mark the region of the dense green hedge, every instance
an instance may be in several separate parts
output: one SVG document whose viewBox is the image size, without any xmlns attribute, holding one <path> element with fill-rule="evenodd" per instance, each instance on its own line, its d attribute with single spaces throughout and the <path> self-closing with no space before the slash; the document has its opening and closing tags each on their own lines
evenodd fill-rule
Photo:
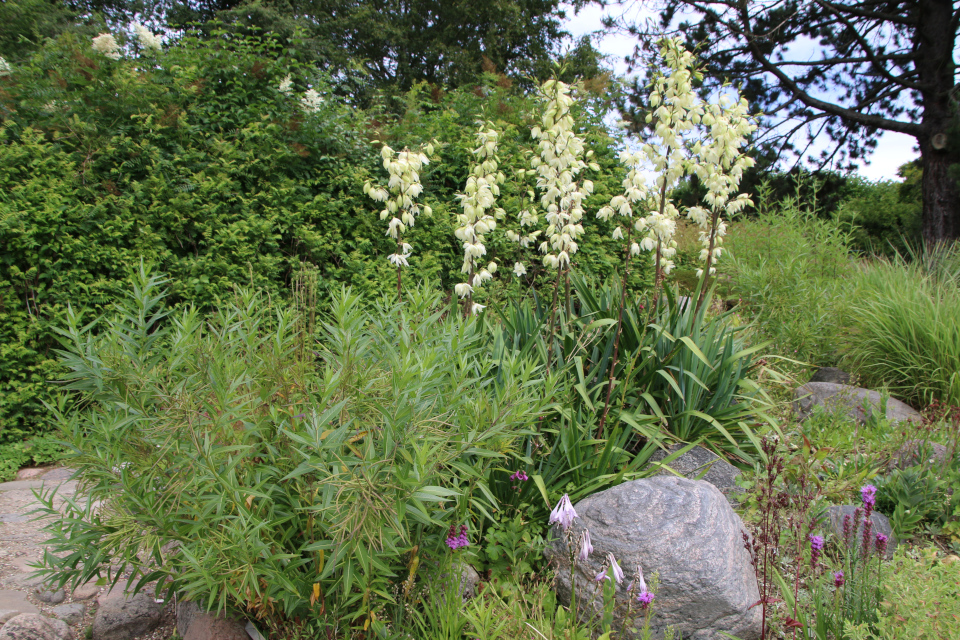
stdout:
<svg viewBox="0 0 960 640">
<path fill-rule="evenodd" d="M 291 277 L 304 261 L 317 265 L 320 293 L 344 281 L 367 297 L 389 289 L 396 277 L 385 257 L 393 250 L 373 203 L 361 191 L 366 178 L 381 179 L 377 139 L 397 147 L 437 138 L 438 154 L 423 177 L 425 202 L 434 208 L 433 218 L 422 218 L 410 236 L 415 251 L 408 277 L 433 281 L 449 290 L 460 277 L 461 252 L 453 233 L 454 195 L 467 176 L 477 119 L 491 119 L 504 130 L 502 158 L 510 179 L 501 204 L 514 215 L 533 178 L 517 176 L 517 169 L 529 166 L 528 147 L 533 99 L 512 88 L 509 79 L 490 75 L 484 85 L 448 92 L 434 86 L 418 86 L 404 97 L 362 112 L 349 101 L 350 79 L 333 79 L 299 62 L 296 45 L 217 32 L 203 39 L 186 37 L 160 54 L 137 53 L 136 43 L 125 43 L 125 57 L 115 61 L 92 50 L 89 41 L 67 34 L 42 46 L 31 60 L 0 80 L 0 443 L 44 430 L 44 412 L 41 402 L 57 374 L 54 331 L 69 304 L 91 317 L 117 297 L 142 259 L 170 275 L 173 301 L 209 309 L 241 283 L 283 298 L 289 294 Z M 603 99 L 586 100 L 581 116 L 602 169 L 588 211 L 595 211 L 621 188 L 613 140 L 602 125 Z M 579 265 L 605 276 L 614 270 L 616 246 L 602 225 L 582 243 Z M 315 113 L 304 113 L 298 97 L 310 86 L 326 98 Z M 485 295 L 497 298 L 510 287 L 536 285 L 535 270 L 528 282 L 490 286 Z M 285 95 L 277 87 L 288 73 L 294 81 L 294 93 Z M 490 245 L 494 256 L 512 249 L 495 240 Z M 595 82 L 595 95 L 605 95 L 606 88 Z M 639 269 L 633 283 L 639 285 L 646 275 Z"/>
</svg>

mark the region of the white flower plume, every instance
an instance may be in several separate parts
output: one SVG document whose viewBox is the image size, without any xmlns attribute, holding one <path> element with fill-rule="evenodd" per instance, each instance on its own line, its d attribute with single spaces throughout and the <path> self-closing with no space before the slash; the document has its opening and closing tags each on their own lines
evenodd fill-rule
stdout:
<svg viewBox="0 0 960 640">
<path fill-rule="evenodd" d="M 137 22 L 134 26 L 134 30 L 140 43 L 144 50 L 158 52 L 162 50 L 162 40 L 159 35 L 153 34 L 147 27 Z"/>
<path fill-rule="evenodd" d="M 99 53 L 109 58 L 116 60 L 120 59 L 120 48 L 113 35 L 106 33 L 102 33 L 92 39 L 92 48 Z"/>
</svg>

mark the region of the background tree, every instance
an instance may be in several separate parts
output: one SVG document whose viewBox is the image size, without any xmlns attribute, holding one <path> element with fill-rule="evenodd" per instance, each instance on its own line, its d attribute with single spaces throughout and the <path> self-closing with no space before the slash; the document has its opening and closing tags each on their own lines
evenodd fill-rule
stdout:
<svg viewBox="0 0 960 640">
<path fill-rule="evenodd" d="M 565 14 L 559 7 L 559 0 L 494 0 L 482 3 L 465 0 L 203 0 L 147 2 L 143 0 L 70 0 L 67 4 L 81 16 L 102 15 L 111 26 L 124 28 L 132 20 L 141 20 L 156 29 L 182 30 L 190 24 L 219 18 L 232 25 L 254 27 L 286 38 L 296 28 L 303 29 L 305 45 L 316 59 L 339 70 L 345 70 L 354 62 L 359 63 L 375 84 L 407 90 L 419 81 L 450 87 L 478 80 L 483 71 L 494 69 L 512 75 L 535 74 L 559 53 L 559 43 L 567 36 L 560 26 Z"/>
<path fill-rule="evenodd" d="M 902 2 L 879 0 L 780 0 L 775 2 L 675 0 L 656 3 L 660 17 L 645 24 L 619 24 L 640 38 L 637 55 L 665 32 L 684 35 L 690 47 L 696 46 L 706 71 L 709 91 L 725 80 L 741 86 L 753 106 L 764 113 L 769 132 L 765 141 L 777 157 L 790 152 L 804 156 L 814 141 L 828 137 L 834 144 L 819 157 L 820 166 L 840 166 L 865 156 L 874 149 L 881 131 L 895 131 L 913 136 L 919 144 L 923 169 L 923 237 L 929 244 L 960 238 L 960 191 L 949 173 L 952 156 L 947 137 L 956 118 L 954 49 L 960 13 L 952 0 L 913 0 Z M 805 134 L 803 144 L 795 144 Z"/>
</svg>

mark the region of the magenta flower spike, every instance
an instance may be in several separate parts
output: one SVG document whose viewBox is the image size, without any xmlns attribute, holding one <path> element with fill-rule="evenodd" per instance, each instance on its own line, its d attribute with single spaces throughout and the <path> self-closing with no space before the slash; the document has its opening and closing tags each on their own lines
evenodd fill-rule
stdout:
<svg viewBox="0 0 960 640">
<path fill-rule="evenodd" d="M 643 590 L 637 595 L 637 600 L 640 604 L 642 609 L 646 610 L 655 599 L 655 595 L 649 591 Z"/>
<path fill-rule="evenodd" d="M 842 570 L 836 572 L 833 574 L 835 587 L 839 588 L 843 586 L 845 581 L 844 573 Z"/>
<path fill-rule="evenodd" d="M 549 524 L 559 524 L 565 532 L 573 523 L 574 519 L 578 517 L 576 512 L 567 494 L 564 494 L 556 506 L 551 512 L 549 520 Z"/>
</svg>

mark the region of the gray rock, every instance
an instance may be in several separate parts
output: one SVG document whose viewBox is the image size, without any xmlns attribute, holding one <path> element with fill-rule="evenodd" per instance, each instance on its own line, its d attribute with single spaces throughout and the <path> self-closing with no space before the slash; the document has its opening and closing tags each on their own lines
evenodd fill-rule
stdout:
<svg viewBox="0 0 960 640">
<path fill-rule="evenodd" d="M 844 413 L 852 420 L 862 424 L 880 407 L 882 399 L 881 394 L 875 391 L 845 385 L 822 382 L 811 382 L 797 388 L 794 392 L 794 411 L 801 421 L 810 416 L 816 406 L 823 406 L 827 411 Z M 922 420 L 921 414 L 905 403 L 893 398 L 887 398 L 885 417 L 895 423 L 911 420 L 918 423 Z M 864 404 L 868 405 L 865 412 Z"/>
<path fill-rule="evenodd" d="M 176 609 L 176 621 L 177 633 L 181 638 L 185 636 L 194 618 L 204 613 L 194 601 L 183 601 L 178 598 Z"/>
<path fill-rule="evenodd" d="M 66 599 L 66 595 L 63 589 L 48 589 L 44 587 L 40 587 L 35 590 L 35 594 L 38 600 L 47 604 L 56 605 L 60 604 Z"/>
<path fill-rule="evenodd" d="M 948 463 L 948 450 L 944 445 L 924 440 L 908 440 L 895 452 L 887 466 L 887 472 L 897 469 L 903 469 L 921 464 L 923 462 L 933 465 L 942 465 Z"/>
<path fill-rule="evenodd" d="M 101 587 L 92 581 L 79 586 L 72 591 L 72 598 L 75 600 L 87 600 L 96 596 L 100 593 Z"/>
<path fill-rule="evenodd" d="M 57 468 L 46 471 L 43 476 L 43 480 L 48 481 L 66 481 L 72 479 L 77 469 L 63 468 Z"/>
<path fill-rule="evenodd" d="M 844 544 L 844 520 L 849 514 L 851 521 L 851 545 L 856 545 L 860 543 L 863 532 L 862 516 L 859 523 L 855 522 L 855 512 L 857 507 L 853 505 L 834 505 L 827 508 L 826 524 L 835 538 L 835 542 L 839 545 Z M 871 515 L 871 539 L 875 540 L 877 532 L 888 536 L 887 550 L 884 556 L 888 559 L 892 557 L 897 546 L 898 541 L 892 529 L 889 519 L 880 513 L 874 512 Z M 852 530 L 856 524 L 856 532 Z"/>
<path fill-rule="evenodd" d="M 725 460 L 703 447 L 697 446 L 677 458 L 665 464 L 675 471 L 688 479 L 698 479 L 708 482 L 718 488 L 727 498 L 734 505 L 738 504 L 740 495 L 744 493 L 743 489 L 736 484 L 736 479 L 742 472 Z M 659 449 L 651 457 L 651 462 L 660 462 L 670 454 L 682 449 L 685 445 L 678 444 L 671 446 L 668 452 Z M 666 469 L 662 469 L 657 475 L 676 475 Z"/>
<path fill-rule="evenodd" d="M 21 468 L 16 475 L 16 480 L 30 480 L 39 478 L 49 470 L 42 468 Z"/>
<path fill-rule="evenodd" d="M 612 553 L 626 574 L 624 583 L 617 588 L 617 606 L 614 623 L 624 638 L 637 638 L 642 622 L 634 605 L 634 620 L 624 618 L 630 596 L 626 590 L 641 565 L 648 583 L 655 571 L 659 573 L 660 583 L 651 624 L 652 637 L 661 638 L 668 626 L 684 638 L 699 640 L 718 638 L 724 632 L 745 640 L 756 640 L 760 636 L 761 610 L 752 606 L 761 598 L 750 554 L 744 545 L 743 524 L 721 492 L 710 483 L 669 476 L 659 476 L 625 483 L 588 497 L 575 506 L 579 516 L 571 531 L 580 536 L 585 526 L 590 531 L 594 552 L 585 563 L 577 563 L 575 580 L 582 616 L 586 612 L 598 613 L 602 608 L 602 598 L 595 588 L 594 578 L 604 565 L 607 552 Z M 571 594 L 569 558 L 562 536 L 547 549 L 551 559 L 559 565 L 557 589 L 561 601 L 569 603 Z"/>
<path fill-rule="evenodd" d="M 46 618 L 38 614 L 30 613 L 23 613 L 7 621 L 0 630 L 0 640 L 71 640 L 73 635 L 70 629 L 64 622 L 54 619 Z"/>
<path fill-rule="evenodd" d="M 28 601 L 24 592 L 13 590 L 0 590 L 0 623 L 3 623 L 14 617 L 23 613 L 39 613 L 39 609 L 33 604 Z"/>
<path fill-rule="evenodd" d="M 57 618 L 69 625 L 79 624 L 83 619 L 85 611 L 85 605 L 81 603 L 73 603 L 57 606 L 52 608 L 51 613 Z"/>
<path fill-rule="evenodd" d="M 854 380 L 852 375 L 838 368 L 830 367 L 821 367 L 813 375 L 809 382 L 821 382 L 837 384 L 850 385 Z"/>
<path fill-rule="evenodd" d="M 481 579 L 479 573 L 469 564 L 465 562 L 461 562 L 460 581 L 460 591 L 462 599 L 469 599 L 474 597 Z"/>
<path fill-rule="evenodd" d="M 127 596 L 117 589 L 99 597 L 99 606 L 92 625 L 92 640 L 128 640 L 152 630 L 159 625 L 162 611 L 162 607 L 150 594 L 142 592 L 132 596 Z"/>
<path fill-rule="evenodd" d="M 267 640 L 264 637 L 254 625 L 252 622 L 248 621 L 245 626 L 245 629 L 251 640 Z"/>
<path fill-rule="evenodd" d="M 27 522 L 31 519 L 27 516 L 19 513 L 5 513 L 0 515 L 0 523 L 6 523 L 11 524 Z"/>
</svg>

